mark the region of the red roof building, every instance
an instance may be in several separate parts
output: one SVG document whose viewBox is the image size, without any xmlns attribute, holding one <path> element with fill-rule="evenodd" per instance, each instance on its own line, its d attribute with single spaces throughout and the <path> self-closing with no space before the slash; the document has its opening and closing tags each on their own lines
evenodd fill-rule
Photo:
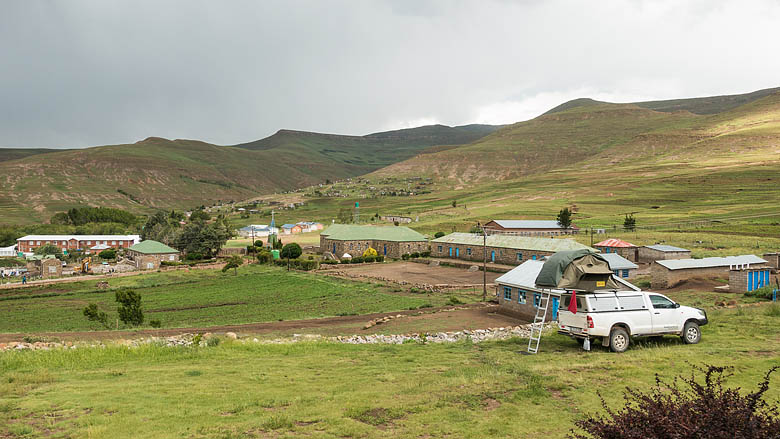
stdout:
<svg viewBox="0 0 780 439">
<path fill-rule="evenodd" d="M 639 247 L 628 242 L 616 238 L 612 238 L 600 242 L 594 245 L 594 247 L 604 253 L 616 253 L 632 262 L 635 262 L 639 259 L 638 252 Z"/>
<path fill-rule="evenodd" d="M 605 247 L 620 248 L 624 248 L 637 247 L 637 246 L 628 242 L 616 238 L 612 238 L 600 242 L 594 245 L 594 247 Z"/>
</svg>

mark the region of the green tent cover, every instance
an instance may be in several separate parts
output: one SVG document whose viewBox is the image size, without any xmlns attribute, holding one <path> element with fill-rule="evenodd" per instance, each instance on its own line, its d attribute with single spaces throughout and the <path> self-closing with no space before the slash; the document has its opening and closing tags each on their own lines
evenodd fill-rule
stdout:
<svg viewBox="0 0 780 439">
<path fill-rule="evenodd" d="M 579 249 L 581 250 L 563 251 L 555 253 L 546 260 L 535 282 L 538 287 L 578 290 L 590 291 L 610 289 L 619 289 L 620 287 L 612 276 L 612 272 L 607 261 L 597 253 L 589 249 Z"/>
</svg>

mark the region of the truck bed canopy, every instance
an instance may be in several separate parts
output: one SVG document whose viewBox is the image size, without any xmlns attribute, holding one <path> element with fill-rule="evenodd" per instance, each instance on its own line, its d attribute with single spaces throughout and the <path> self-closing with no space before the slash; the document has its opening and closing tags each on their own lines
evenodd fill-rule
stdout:
<svg viewBox="0 0 780 439">
<path fill-rule="evenodd" d="M 535 282 L 537 287 L 587 291 L 591 292 L 596 290 L 621 289 L 620 285 L 611 277 L 613 273 L 609 266 L 608 262 L 597 253 L 589 249 L 579 249 L 581 250 L 563 251 L 555 253 L 546 260 Z"/>
</svg>

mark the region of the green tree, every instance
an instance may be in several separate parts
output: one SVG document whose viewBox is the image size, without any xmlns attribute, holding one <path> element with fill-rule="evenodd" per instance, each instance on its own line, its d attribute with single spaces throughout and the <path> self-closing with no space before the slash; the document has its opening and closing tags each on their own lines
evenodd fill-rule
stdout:
<svg viewBox="0 0 780 439">
<path fill-rule="evenodd" d="M 211 216 L 207 211 L 198 209 L 193 211 L 190 216 L 190 221 L 209 221 L 211 218 Z"/>
<path fill-rule="evenodd" d="M 455 200 L 453 200 L 451 204 L 453 208 L 456 207 L 457 207 L 457 201 Z"/>
<path fill-rule="evenodd" d="M 101 323 L 101 325 L 107 329 L 111 329 L 108 323 L 108 315 L 104 312 L 98 310 L 97 304 L 92 303 L 83 309 L 83 314 L 87 319 L 91 321 L 95 321 Z"/>
<path fill-rule="evenodd" d="M 445 236 L 445 232 L 440 231 L 435 233 L 434 238 L 439 238 Z"/>
<path fill-rule="evenodd" d="M 201 221 L 195 221 L 184 226 L 176 236 L 173 246 L 179 250 L 188 253 L 200 253 L 206 258 L 213 258 L 225 244 L 232 234 L 227 228 L 222 221 L 217 221 L 207 224 Z"/>
<path fill-rule="evenodd" d="M 107 249 L 100 252 L 98 256 L 102 259 L 111 260 L 116 258 L 116 250 L 112 248 L 111 249 Z"/>
<path fill-rule="evenodd" d="M 625 217 L 623 225 L 624 229 L 628 231 L 634 231 L 636 228 L 636 220 L 633 215 L 634 214 L 626 214 Z"/>
<path fill-rule="evenodd" d="M 141 296 L 133 290 L 128 288 L 122 288 L 116 291 L 115 298 L 120 305 L 117 310 L 120 320 L 124 323 L 133 326 L 137 326 L 143 324 L 144 318 L 141 302 Z"/>
<path fill-rule="evenodd" d="M 234 269 L 234 275 L 237 275 L 237 270 L 243 263 L 243 258 L 239 255 L 231 255 L 226 264 L 222 269 L 223 274 L 230 269 Z"/>
<path fill-rule="evenodd" d="M 563 229 L 570 229 L 572 224 L 572 212 L 567 208 L 563 208 L 559 213 L 557 217 L 557 224 Z"/>
<path fill-rule="evenodd" d="M 53 244 L 46 244 L 39 247 L 34 250 L 34 254 L 39 255 L 53 255 L 58 258 L 62 258 L 62 250 L 57 246 Z"/>
<path fill-rule="evenodd" d="M 295 259 L 299 257 L 302 253 L 302 249 L 299 244 L 295 243 L 290 243 L 283 246 L 281 251 L 280 256 L 287 259 L 287 268 L 289 272 L 290 266 L 290 259 Z"/>
</svg>

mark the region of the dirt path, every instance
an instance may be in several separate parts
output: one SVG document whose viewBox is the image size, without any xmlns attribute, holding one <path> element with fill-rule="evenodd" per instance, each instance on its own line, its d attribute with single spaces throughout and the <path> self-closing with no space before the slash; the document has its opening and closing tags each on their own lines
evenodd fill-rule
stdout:
<svg viewBox="0 0 780 439">
<path fill-rule="evenodd" d="M 357 266 L 350 266 L 342 271 L 349 276 L 354 275 L 355 277 L 372 278 L 380 280 L 390 280 L 396 282 L 405 282 L 411 284 L 422 284 L 435 285 L 439 284 L 468 286 L 477 285 L 482 285 L 483 275 L 481 271 L 472 272 L 465 269 L 443 266 L 432 266 L 425 264 L 409 262 L 399 262 L 388 264 L 364 264 Z M 492 284 L 502 273 L 487 272 L 487 283 Z"/>
<path fill-rule="evenodd" d="M 152 329 L 133 331 L 93 331 L 71 332 L 52 332 L 21 334 L 0 333 L 0 343 L 23 340 L 24 336 L 49 338 L 63 340 L 104 340 L 153 336 L 163 337 L 191 333 L 218 333 L 233 332 L 244 335 L 290 335 L 294 333 L 320 334 L 325 336 L 381 333 L 388 334 L 427 332 L 441 332 L 518 325 L 526 322 L 497 313 L 498 305 L 477 303 L 455 307 L 447 307 L 405 311 L 291 321 L 255 323 L 247 324 L 188 328 Z M 394 319 L 387 323 L 364 330 L 363 327 L 368 321 L 391 315 L 404 317 Z"/>
</svg>

